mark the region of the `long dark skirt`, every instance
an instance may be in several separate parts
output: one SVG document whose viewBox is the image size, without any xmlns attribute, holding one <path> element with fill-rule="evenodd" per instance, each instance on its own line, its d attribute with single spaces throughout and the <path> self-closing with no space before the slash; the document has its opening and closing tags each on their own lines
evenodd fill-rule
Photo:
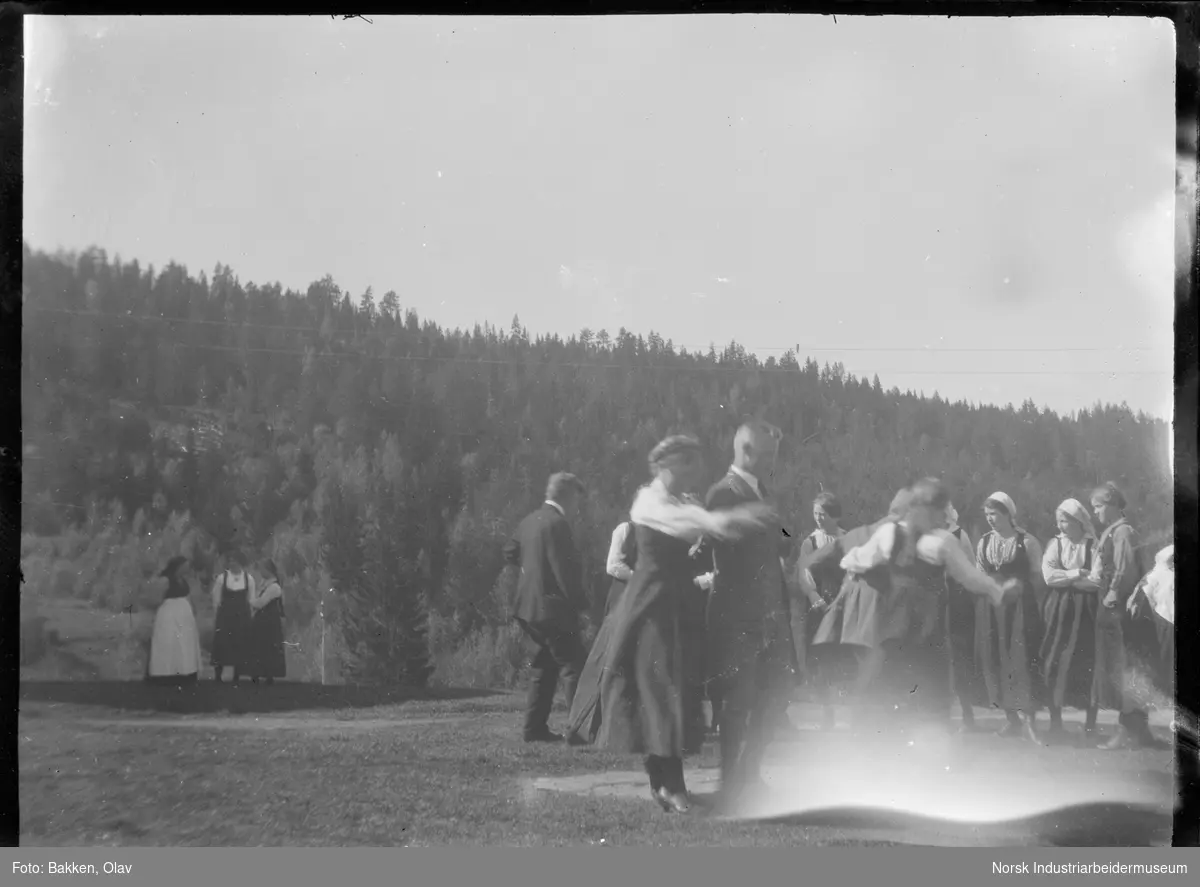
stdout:
<svg viewBox="0 0 1200 887">
<path fill-rule="evenodd" d="M 632 596 L 625 596 L 614 612 L 614 627 L 609 649 L 608 666 L 601 678 L 601 723 L 597 741 L 600 746 L 613 751 L 672 758 L 681 756 L 686 746 L 685 726 L 689 719 L 685 713 L 685 671 L 678 597 L 666 589 L 643 603 Z"/>
<path fill-rule="evenodd" d="M 827 609 L 815 609 L 810 607 L 805 614 L 802 629 L 804 640 L 804 673 L 805 683 L 814 689 L 825 692 L 857 681 L 863 647 L 847 643 L 825 641 L 818 644 L 817 638 L 827 614 Z"/>
<path fill-rule="evenodd" d="M 973 706 L 987 703 L 987 695 L 975 654 L 976 611 L 977 605 L 976 597 L 969 592 L 958 588 L 951 588 L 948 592 L 946 612 L 946 633 L 949 661 L 951 695 Z"/>
<path fill-rule="evenodd" d="M 254 614 L 251 620 L 249 642 L 250 652 L 247 673 L 254 678 L 283 678 L 286 674 L 286 660 L 284 646 L 283 613 L 277 598 Z"/>
<path fill-rule="evenodd" d="M 1095 591 L 1081 591 L 1068 588 L 1050 588 L 1045 602 L 1043 614 L 1046 628 L 1039 654 L 1042 677 L 1049 705 L 1058 709 L 1069 707 L 1086 710 L 1091 704 L 1095 662 L 1095 627 L 1097 602 Z"/>
<path fill-rule="evenodd" d="M 249 662 L 249 654 L 251 614 L 246 590 L 237 591 L 225 590 L 216 615 L 213 646 L 210 658 L 215 667 L 231 667 L 240 672 L 244 672 Z"/>
<path fill-rule="evenodd" d="M 602 722 L 601 696 L 601 685 L 608 658 L 613 622 L 611 614 L 603 622 L 594 640 L 579 681 L 568 718 L 567 739 L 575 743 L 591 744 L 595 742 Z"/>
<path fill-rule="evenodd" d="M 976 602 L 975 654 L 988 694 L 989 703 L 995 708 L 1032 714 L 1038 710 L 1043 696 L 1039 663 L 1041 615 L 1036 596 L 1026 582 L 1020 596 L 1013 602 L 997 606 L 985 597 Z"/>
</svg>

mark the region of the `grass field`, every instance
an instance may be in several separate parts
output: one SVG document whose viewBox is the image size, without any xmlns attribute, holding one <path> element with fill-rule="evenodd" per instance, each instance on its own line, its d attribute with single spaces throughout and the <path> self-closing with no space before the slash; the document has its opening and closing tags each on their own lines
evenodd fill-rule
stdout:
<svg viewBox="0 0 1200 887">
<path fill-rule="evenodd" d="M 639 776 L 625 777 L 624 796 L 539 790 L 548 779 L 611 779 L 639 768 L 638 760 L 598 750 L 523 744 L 518 734 L 523 700 L 520 694 L 444 689 L 417 696 L 286 681 L 272 687 L 202 682 L 186 691 L 149 687 L 139 680 L 145 657 L 137 642 L 139 614 L 105 614 L 68 602 L 43 608 L 56 635 L 39 660 L 22 669 L 19 726 L 21 841 L 26 846 L 154 845 L 308 846 L 489 844 L 504 845 L 884 845 L 893 843 L 1122 845 L 1161 844 L 1170 840 L 1170 812 L 1131 807 L 1128 803 L 1092 804 L 1056 814 L 983 827 L 876 811 L 827 809 L 770 821 L 729 821 L 710 814 L 701 790 L 696 812 L 686 817 L 669 816 L 650 803 Z M 1116 774 L 1150 785 L 1171 781 L 1169 750 L 1115 754 L 1064 747 L 1036 750 L 988 735 L 970 738 L 965 757 L 983 767 L 998 787 L 1017 771 L 1051 786 L 1065 774 L 1086 781 Z M 807 758 L 818 768 L 845 743 L 845 732 L 777 745 L 774 755 Z M 698 786 L 717 764 L 712 743 L 687 763 Z M 798 723 L 819 721 L 820 712 L 800 705 L 791 713 Z M 862 773 L 872 762 L 847 767 Z"/>
<path fill-rule="evenodd" d="M 149 687 L 137 682 L 29 681 L 23 683 L 19 728 L 21 842 L 28 846 L 131 845 L 587 845 L 875 845 L 892 843 L 1059 844 L 1155 844 L 1170 841 L 1169 813 L 1094 807 L 1049 820 L 985 831 L 959 829 L 945 840 L 921 838 L 937 825 L 883 821 L 844 812 L 766 822 L 730 822 L 699 811 L 686 817 L 664 815 L 645 798 L 603 797 L 531 790 L 533 778 L 637 769 L 636 760 L 591 749 L 524 744 L 519 740 L 520 696 L 464 691 L 413 699 L 286 682 L 271 688 L 200 683 L 192 692 Z M 1102 752 L 1049 749 L 1036 753 L 1045 769 L 1116 767 L 1169 779 L 1169 751 L 1106 756 Z M 1002 755 L 1001 770 L 1031 751 L 987 736 L 985 755 Z M 716 751 L 710 746 L 688 766 L 714 767 Z"/>
</svg>

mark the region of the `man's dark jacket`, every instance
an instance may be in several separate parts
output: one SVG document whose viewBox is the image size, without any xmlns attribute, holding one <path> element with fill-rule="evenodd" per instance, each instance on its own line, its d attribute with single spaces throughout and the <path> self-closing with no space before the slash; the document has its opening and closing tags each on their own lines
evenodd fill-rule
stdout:
<svg viewBox="0 0 1200 887">
<path fill-rule="evenodd" d="M 521 568 L 514 602 L 513 617 L 541 635 L 547 632 L 573 632 L 579 629 L 579 617 L 588 607 L 582 584 L 581 564 L 569 522 L 555 507 L 547 503 L 524 519 L 505 548 L 504 555 L 509 564 Z"/>
<path fill-rule="evenodd" d="M 708 606 L 708 672 L 710 680 L 718 684 L 727 703 L 741 708 L 753 704 L 752 699 L 764 692 L 783 692 L 791 685 L 799 666 L 793 638 L 791 602 L 780 559 L 790 545 L 780 526 L 773 523 L 764 529 L 750 533 L 735 541 L 705 540 L 711 550 L 714 567 L 713 589 Z M 705 505 L 711 510 L 726 509 L 760 500 L 745 478 L 732 471 L 708 491 Z"/>
</svg>

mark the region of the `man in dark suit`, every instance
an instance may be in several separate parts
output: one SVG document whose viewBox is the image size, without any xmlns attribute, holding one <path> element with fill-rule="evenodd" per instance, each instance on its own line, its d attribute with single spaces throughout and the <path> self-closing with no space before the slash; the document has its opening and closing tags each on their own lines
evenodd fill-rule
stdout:
<svg viewBox="0 0 1200 887">
<path fill-rule="evenodd" d="M 762 785 L 760 769 L 773 713 L 777 711 L 780 696 L 791 693 L 798 667 L 792 635 L 790 599 L 781 558 L 788 538 L 777 523 L 768 530 L 748 535 L 735 542 L 710 542 L 714 568 L 712 578 L 713 588 L 708 607 L 708 643 L 710 679 L 721 701 L 720 744 L 722 793 L 728 801 Z M 769 498 L 766 482 L 772 475 L 782 433 L 765 421 L 744 424 L 735 435 L 735 458 L 728 474 L 710 489 L 705 503 L 709 509 L 725 508 Z"/>
<path fill-rule="evenodd" d="M 544 505 L 521 522 L 504 552 L 507 563 L 520 568 L 513 618 L 536 648 L 524 727 L 524 739 L 528 742 L 558 742 L 563 737 L 548 730 L 548 721 L 560 675 L 563 681 L 567 704 L 571 705 L 587 654 L 579 636 L 579 618 L 588 606 L 582 582 L 582 571 L 569 520 L 576 512 L 585 490 L 581 481 L 572 474 L 556 473 L 549 480 Z"/>
</svg>

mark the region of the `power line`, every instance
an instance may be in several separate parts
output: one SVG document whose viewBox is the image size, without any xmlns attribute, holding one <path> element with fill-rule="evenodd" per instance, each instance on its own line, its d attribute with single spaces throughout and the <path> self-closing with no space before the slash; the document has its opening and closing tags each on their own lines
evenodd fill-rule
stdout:
<svg viewBox="0 0 1200 887">
<path fill-rule="evenodd" d="M 290 349 L 259 348 L 171 342 L 166 346 L 178 349 L 193 349 L 243 354 L 263 353 L 316 359 L 341 358 L 412 362 L 430 361 L 488 366 L 512 366 L 534 368 L 545 366 L 559 368 L 633 370 L 645 369 L 684 372 L 779 373 L 799 373 L 800 369 L 791 367 L 739 366 L 697 366 L 657 364 L 630 365 L 609 363 L 552 362 L 491 359 L 458 356 L 369 354 L 357 351 L 302 351 Z M 1168 371 L 1139 370 L 1119 371 L 1097 370 L 934 370 L 922 371 L 881 369 L 873 372 L 877 375 L 902 376 L 958 376 L 971 375 L 990 376 L 1021 375 L 1025 376 L 1090 375 L 1115 377 L 1132 375 L 1143 376 L 1173 375 Z M 82 341 L 100 344 L 96 339 L 83 338 Z"/>
<path fill-rule="evenodd" d="M 1162 349 L 1146 346 L 1083 346 L 1046 348 L 1034 347 L 989 348 L 973 347 L 969 348 L 917 346 L 844 346 L 838 347 L 793 345 L 789 346 L 740 346 L 747 351 L 766 351 L 810 353 L 871 352 L 906 353 L 1042 353 L 1151 352 Z M 247 328 L 289 332 L 305 332 L 319 334 L 323 331 L 321 327 L 278 325 L 243 321 L 215 320 L 199 318 L 176 318 L 157 315 L 125 314 L 27 306 L 25 310 L 33 313 L 54 314 L 120 321 L 142 321 L 175 324 L 188 324 L 234 328 Z M 700 346 L 676 345 L 694 351 L 715 347 L 715 342 Z"/>
</svg>

